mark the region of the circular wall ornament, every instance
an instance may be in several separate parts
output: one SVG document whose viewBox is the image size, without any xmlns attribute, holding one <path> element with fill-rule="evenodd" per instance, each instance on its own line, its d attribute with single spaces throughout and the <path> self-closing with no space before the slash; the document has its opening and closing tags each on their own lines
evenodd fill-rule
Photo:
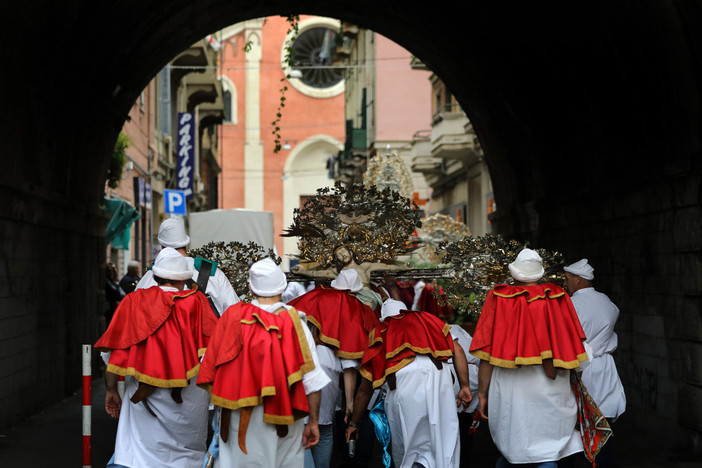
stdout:
<svg viewBox="0 0 702 468">
<path fill-rule="evenodd" d="M 331 62 L 335 51 L 336 36 L 339 30 L 339 20 L 321 17 L 313 17 L 299 23 L 297 33 L 292 44 L 292 66 L 285 61 L 285 47 L 292 36 L 290 32 L 281 52 L 281 63 L 291 85 L 300 92 L 310 97 L 323 98 L 333 97 L 343 93 L 345 88 L 344 69 L 334 67 Z"/>
</svg>

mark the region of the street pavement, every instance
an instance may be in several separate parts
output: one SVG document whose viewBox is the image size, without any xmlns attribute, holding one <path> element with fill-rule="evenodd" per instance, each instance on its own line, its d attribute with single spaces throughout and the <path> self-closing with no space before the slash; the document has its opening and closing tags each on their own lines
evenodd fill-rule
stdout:
<svg viewBox="0 0 702 468">
<path fill-rule="evenodd" d="M 51 406 L 0 434 L 0 468 L 36 468 L 41 467 L 64 468 L 77 468 L 82 466 L 82 394 L 80 390 L 73 395 Z M 615 426 L 616 458 L 620 468 L 656 468 L 660 467 L 683 468 L 702 467 L 702 460 L 669 461 L 666 455 L 658 451 L 653 437 L 644 435 L 641 430 L 626 420 L 626 413 Z M 91 467 L 104 467 L 112 454 L 117 423 L 104 412 L 104 385 L 101 379 L 95 378 L 92 387 L 92 438 Z M 487 424 L 482 424 L 475 436 L 471 459 L 471 467 L 494 467 L 498 454 L 490 438 Z M 372 459 L 367 468 L 382 468 L 380 446 L 376 445 Z M 337 452 L 331 467 L 352 466 L 342 462 Z M 588 466 L 584 458 L 577 468 Z"/>
</svg>

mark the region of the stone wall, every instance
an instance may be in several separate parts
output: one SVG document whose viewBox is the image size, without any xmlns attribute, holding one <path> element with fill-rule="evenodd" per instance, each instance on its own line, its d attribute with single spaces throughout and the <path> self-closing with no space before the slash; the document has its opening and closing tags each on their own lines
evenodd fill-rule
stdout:
<svg viewBox="0 0 702 468">
<path fill-rule="evenodd" d="M 0 240 L 0 367 L 0 431 L 11 426 L 27 416 L 75 391 L 81 385 L 81 344 L 95 342 L 104 293 L 104 250 L 104 219 L 97 210 L 94 214 L 81 213 L 58 197 L 38 196 L 0 186 Z"/>
<path fill-rule="evenodd" d="M 511 217 L 503 213 L 497 224 L 506 232 L 522 232 L 515 237 L 531 241 L 532 246 L 562 251 L 568 263 L 586 257 L 595 268 L 594 288 L 609 295 L 621 311 L 616 328 L 620 342 L 615 358 L 627 395 L 626 417 L 637 421 L 641 429 L 664 439 L 664 445 L 671 454 L 702 454 L 702 279 L 702 173 L 696 163 L 675 172 L 661 170 L 658 176 L 617 185 L 608 181 L 590 186 L 586 196 L 572 196 L 567 192 L 553 195 L 560 203 L 543 202 L 513 209 Z"/>
</svg>

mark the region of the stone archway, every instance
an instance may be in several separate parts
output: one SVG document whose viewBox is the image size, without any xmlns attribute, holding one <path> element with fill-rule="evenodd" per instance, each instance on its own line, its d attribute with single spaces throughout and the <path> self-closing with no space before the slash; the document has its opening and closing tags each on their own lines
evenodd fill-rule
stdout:
<svg viewBox="0 0 702 468">
<path fill-rule="evenodd" d="M 143 87 L 169 59 L 206 34 L 243 20 L 277 14 L 306 13 L 339 18 L 376 31 L 411 51 L 443 79 L 469 116 L 484 149 L 493 180 L 498 210 L 494 223 L 499 232 L 590 259 L 598 268 L 598 281 L 623 309 L 620 362 L 637 370 L 626 382 L 627 390 L 635 389 L 640 375 L 656 389 L 656 407 L 647 407 L 648 395 L 629 411 L 647 420 L 662 418 L 665 432 L 689 450 L 692 438 L 702 430 L 702 406 L 685 403 L 702 401 L 702 364 L 695 358 L 702 350 L 702 285 L 700 188 L 702 184 L 700 144 L 702 9 L 698 1 L 636 3 L 613 0 L 573 4 L 478 2 L 463 5 L 460 12 L 447 6 L 362 0 L 344 3 L 307 0 L 293 4 L 284 1 L 164 0 L 119 5 L 78 0 L 73 3 L 41 1 L 31 12 L 22 2 L 3 6 L 3 17 L 12 19 L 2 30 L 4 64 L 0 124 L 3 169 L 0 173 L 0 320 L 4 350 L 0 356 L 22 364 L 0 369 L 0 376 L 14 384 L 0 392 L 6 425 L 75 389 L 79 381 L 79 344 L 93 341 L 101 275 L 95 266 L 100 263 L 105 221 L 98 210 L 107 158 L 127 112 Z"/>
</svg>

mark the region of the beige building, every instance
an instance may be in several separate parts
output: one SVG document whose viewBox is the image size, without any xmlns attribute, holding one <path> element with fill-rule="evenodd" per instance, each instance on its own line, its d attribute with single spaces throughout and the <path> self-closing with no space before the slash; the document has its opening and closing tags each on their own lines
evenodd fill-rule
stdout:
<svg viewBox="0 0 702 468">
<path fill-rule="evenodd" d="M 432 110 L 431 131 L 418 131 L 412 143 L 412 171 L 423 174 L 432 191 L 429 214 L 437 213 L 446 214 L 468 225 L 473 235 L 480 236 L 491 232 L 488 215 L 495 210 L 490 175 L 478 140 L 471 123 L 455 99 L 437 75 L 431 75 Z M 413 68 L 426 69 L 424 65 L 417 60 L 413 60 Z"/>
</svg>

